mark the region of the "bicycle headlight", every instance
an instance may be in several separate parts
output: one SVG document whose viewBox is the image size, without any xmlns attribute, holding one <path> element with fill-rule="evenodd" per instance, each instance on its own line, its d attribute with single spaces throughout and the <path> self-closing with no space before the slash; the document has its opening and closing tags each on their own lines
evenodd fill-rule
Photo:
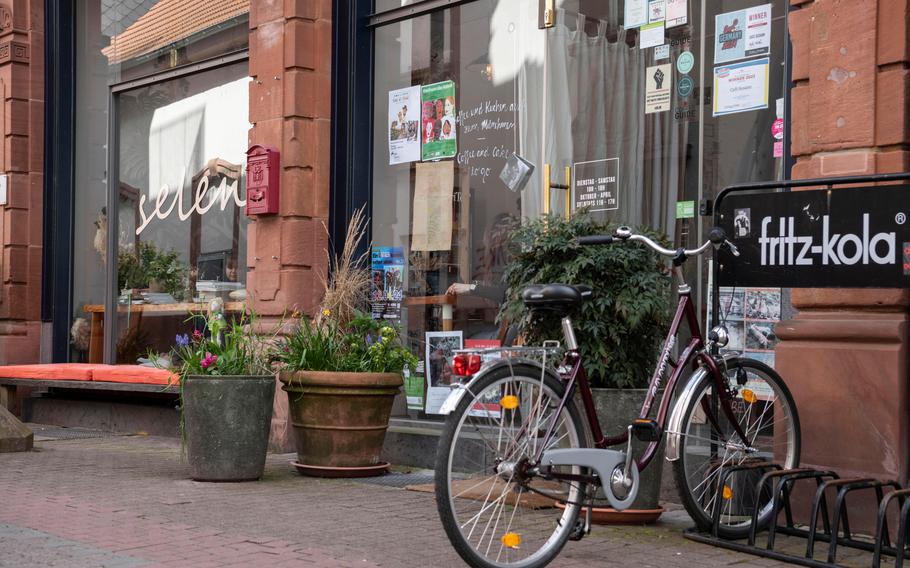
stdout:
<svg viewBox="0 0 910 568">
<path fill-rule="evenodd" d="M 722 324 L 711 329 L 708 335 L 708 339 L 714 342 L 719 347 L 725 347 L 729 342 L 729 334 L 727 328 Z"/>
</svg>

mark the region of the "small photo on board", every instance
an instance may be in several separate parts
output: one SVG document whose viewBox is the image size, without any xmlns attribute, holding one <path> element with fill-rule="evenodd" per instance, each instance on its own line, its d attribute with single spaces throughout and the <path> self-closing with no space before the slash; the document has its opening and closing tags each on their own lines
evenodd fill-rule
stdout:
<svg viewBox="0 0 910 568">
<path fill-rule="evenodd" d="M 737 289 L 730 287 L 721 287 L 719 292 L 720 296 L 720 310 L 721 320 L 742 320 L 744 315 L 744 291 L 741 289 Z"/>
<path fill-rule="evenodd" d="M 747 289 L 745 297 L 745 319 L 752 319 L 772 321 L 779 321 L 781 314 L 781 293 L 779 289 Z"/>
<path fill-rule="evenodd" d="M 748 351 L 743 356 L 754 359 L 759 361 L 773 368 L 775 361 L 775 356 L 774 352 L 763 352 Z"/>
<path fill-rule="evenodd" d="M 729 341 L 726 347 L 727 350 L 738 351 L 742 351 L 744 348 L 744 324 L 740 321 L 728 321 L 726 325 L 729 337 Z"/>
<path fill-rule="evenodd" d="M 761 350 L 768 351 L 773 350 L 777 343 L 778 339 L 773 328 L 775 323 L 767 322 L 746 322 L 746 341 L 745 346 L 747 350 Z"/>
<path fill-rule="evenodd" d="M 452 362 L 455 351 L 463 348 L 463 338 L 462 331 L 451 331 L 447 332 L 426 332 L 426 369 L 427 383 L 431 387 L 447 386 L 457 381 L 452 369 Z"/>
</svg>

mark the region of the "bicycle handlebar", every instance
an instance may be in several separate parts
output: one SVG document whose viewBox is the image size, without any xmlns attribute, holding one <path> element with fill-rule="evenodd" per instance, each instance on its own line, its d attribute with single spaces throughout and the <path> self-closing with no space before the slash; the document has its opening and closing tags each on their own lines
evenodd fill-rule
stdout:
<svg viewBox="0 0 910 568">
<path fill-rule="evenodd" d="M 650 238 L 643 235 L 633 233 L 629 227 L 621 226 L 616 229 L 613 235 L 599 235 L 579 237 L 578 244 L 585 246 L 611 244 L 615 241 L 635 241 L 642 242 L 657 253 L 668 257 L 675 258 L 680 256 L 689 257 L 701 255 L 713 245 L 717 247 L 726 245 L 734 256 L 740 256 L 737 247 L 727 240 L 723 229 L 716 227 L 711 230 L 707 241 L 696 249 L 680 249 L 676 250 L 665 248 Z"/>
</svg>

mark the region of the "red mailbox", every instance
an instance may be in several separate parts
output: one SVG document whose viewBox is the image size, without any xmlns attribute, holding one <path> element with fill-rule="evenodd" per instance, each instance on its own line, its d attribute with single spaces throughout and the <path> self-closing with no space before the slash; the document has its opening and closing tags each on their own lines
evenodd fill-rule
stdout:
<svg viewBox="0 0 910 568">
<path fill-rule="evenodd" d="M 252 145 L 247 152 L 247 174 L 246 187 L 247 197 L 246 212 L 247 216 L 269 214 L 277 214 L 279 210 L 280 151 L 276 148 L 270 146 Z"/>
</svg>

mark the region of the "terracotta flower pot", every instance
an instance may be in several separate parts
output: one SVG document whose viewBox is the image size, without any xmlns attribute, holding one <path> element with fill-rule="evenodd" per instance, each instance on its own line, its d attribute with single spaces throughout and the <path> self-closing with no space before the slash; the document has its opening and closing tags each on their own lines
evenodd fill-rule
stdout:
<svg viewBox="0 0 910 568">
<path fill-rule="evenodd" d="M 282 372 L 280 378 L 284 390 L 288 393 L 289 407 L 295 438 L 298 457 L 297 468 L 302 474 L 331 477 L 375 475 L 383 472 L 388 465 L 379 461 L 394 399 L 403 384 L 402 375 L 394 373 L 355 373 L 298 371 L 292 373 Z"/>
</svg>

